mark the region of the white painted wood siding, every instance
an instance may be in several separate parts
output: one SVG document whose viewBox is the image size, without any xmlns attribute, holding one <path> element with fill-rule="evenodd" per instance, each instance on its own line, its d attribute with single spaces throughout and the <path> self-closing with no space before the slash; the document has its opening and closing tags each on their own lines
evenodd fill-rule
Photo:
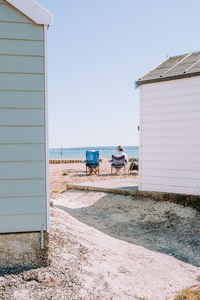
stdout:
<svg viewBox="0 0 200 300">
<path fill-rule="evenodd" d="M 44 26 L 36 24 L 20 12 L 5 1 L 0 0 L 0 233 L 11 232 L 39 231 L 47 229 L 47 211 L 46 168 L 46 145 L 45 112 L 45 82 L 44 39 Z"/>
<path fill-rule="evenodd" d="M 140 93 L 141 97 L 140 114 L 140 181 L 139 186 L 140 190 L 191 194 L 200 195 L 200 76 L 190 78 L 147 84 L 140 86 Z"/>
</svg>

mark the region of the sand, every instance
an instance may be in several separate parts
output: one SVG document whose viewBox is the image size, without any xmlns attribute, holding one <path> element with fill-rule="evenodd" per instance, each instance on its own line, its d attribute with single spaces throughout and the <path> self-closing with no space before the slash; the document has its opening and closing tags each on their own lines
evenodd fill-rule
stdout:
<svg viewBox="0 0 200 300">
<path fill-rule="evenodd" d="M 185 263 L 171 256 L 156 252 L 148 249 L 120 239 L 120 235 L 116 238 L 112 237 L 108 232 L 104 233 L 100 228 L 95 228 L 95 217 L 98 218 L 101 216 L 94 213 L 98 210 L 93 211 L 93 224 L 87 225 L 86 222 L 61 209 L 56 211 L 59 217 L 60 227 L 63 239 L 68 236 L 75 242 L 80 243 L 83 254 L 82 259 L 79 261 L 80 265 L 80 269 L 76 270 L 75 275 L 80 281 L 82 285 L 78 291 L 78 296 L 84 299 L 93 299 L 134 300 L 138 299 L 155 300 L 173 299 L 173 296 L 179 291 L 190 286 L 199 284 L 200 276 L 200 269 L 194 266 Z M 91 193 L 82 192 L 81 198 L 85 207 L 87 201 L 91 204 L 91 199 L 95 200 L 96 205 L 100 205 L 98 202 L 100 197 L 106 197 L 100 193 L 91 195 Z M 58 205 L 64 204 L 64 206 L 78 206 L 78 201 L 76 201 L 76 205 L 72 204 L 70 200 L 74 197 L 70 194 L 65 199 L 58 201 Z M 69 255 L 62 250 L 63 264 L 69 264 Z M 77 255 L 77 248 L 74 246 L 74 255 Z M 91 214 L 88 213 L 88 218 L 91 222 Z M 107 210 L 110 205 L 107 204 Z"/>
<path fill-rule="evenodd" d="M 55 198 L 56 194 L 61 192 L 65 190 L 68 183 L 72 184 L 72 183 L 95 182 L 105 180 L 124 178 L 138 178 L 138 172 L 136 171 L 129 174 L 128 169 L 129 171 L 130 161 L 126 167 L 126 175 L 123 174 L 123 170 L 121 170 L 120 176 L 111 175 L 111 169 L 109 161 L 109 158 L 104 158 L 100 164 L 100 175 L 98 176 L 95 175 L 91 176 L 86 176 L 86 172 L 85 163 L 58 164 L 50 164 L 49 168 L 50 176 L 50 189 L 51 199 Z M 68 175 L 62 175 L 66 173 Z"/>
<path fill-rule="evenodd" d="M 139 245 L 151 250 L 169 255 L 196 266 L 200 267 L 200 214 L 195 210 L 191 208 L 167 202 L 167 201 L 159 202 L 146 198 L 96 192 L 91 192 L 71 190 L 66 190 L 58 199 L 54 201 L 55 205 L 81 222 L 106 234 L 115 238 L 126 241 L 135 245 Z"/>
<path fill-rule="evenodd" d="M 175 294 L 181 290 L 187 287 L 198 285 L 200 280 L 200 269 L 190 264 L 187 264 L 175 258 L 123 240 L 112 237 L 111 235 L 86 224 L 62 209 L 54 207 L 51 212 L 50 254 L 51 262 L 49 267 L 30 270 L 17 270 L 12 274 L 3 274 L 0 278 L 0 299 L 5 300 L 37 300 L 105 300 L 158 300 L 173 299 Z M 97 201 L 106 195 L 101 193 L 94 194 L 83 192 L 80 203 L 78 197 L 72 201 L 74 196 L 69 193 L 67 197 L 54 201 L 58 204 L 67 207 L 73 207 L 80 210 L 80 206 L 89 204 L 93 204 L 99 205 Z M 88 215 L 88 219 L 91 219 L 91 215 Z M 111 206 L 107 204 L 107 208 Z"/>
<path fill-rule="evenodd" d="M 67 183 L 88 182 L 100 181 L 109 179 L 116 180 L 127 178 L 132 178 L 137 181 L 137 175 L 110 176 L 110 167 L 106 160 L 101 167 L 101 176 L 85 176 L 83 164 L 59 165 L 50 165 L 51 195 L 54 205 L 51 209 L 50 254 L 50 263 L 49 267 L 30 270 L 16 270 L 12 273 L 0 273 L 0 300 L 17 300 L 31 299 L 46 300 L 50 299 L 61 300 L 157 300 L 172 300 L 177 293 L 186 288 L 200 285 L 200 268 L 196 267 L 200 263 L 199 250 L 199 213 L 190 208 L 186 208 L 166 202 L 158 203 L 148 199 L 94 192 L 76 191 L 70 190 L 63 193 Z M 64 176 L 63 172 L 70 172 Z"/>
<path fill-rule="evenodd" d="M 146 199 L 134 199 L 130 196 L 112 195 L 96 192 L 73 191 L 69 190 L 63 193 L 55 193 L 54 189 L 65 189 L 66 183 L 80 183 L 88 185 L 94 184 L 101 185 L 103 181 L 118 181 L 126 179 L 137 181 L 137 172 L 131 175 L 111 176 L 109 160 L 104 159 L 101 168 L 101 176 L 85 176 L 85 164 L 55 165 L 50 166 L 52 180 L 51 184 L 52 194 L 56 212 L 64 222 L 62 228 L 64 233 L 66 226 L 75 240 L 80 242 L 85 249 L 86 257 L 79 270 L 74 273 L 80 280 L 83 286 L 78 291 L 78 296 L 88 299 L 112 299 L 140 299 L 157 300 L 172 299 L 176 293 L 187 287 L 199 285 L 200 277 L 200 269 L 196 266 L 200 265 L 199 227 L 195 226 L 199 221 L 200 215 L 194 210 L 166 202 L 159 203 Z M 65 176 L 61 175 L 65 172 L 70 172 Z"/>
</svg>

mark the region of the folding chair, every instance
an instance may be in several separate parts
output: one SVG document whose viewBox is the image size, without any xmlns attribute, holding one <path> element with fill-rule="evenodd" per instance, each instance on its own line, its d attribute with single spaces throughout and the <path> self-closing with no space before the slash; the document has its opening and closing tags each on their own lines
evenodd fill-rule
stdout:
<svg viewBox="0 0 200 300">
<path fill-rule="evenodd" d="M 117 169 L 115 170 L 121 170 L 119 169 L 124 168 L 124 175 L 125 173 L 125 168 L 127 161 L 126 163 L 125 155 L 118 156 L 112 155 L 111 166 L 111 174 L 113 174 L 113 168 Z"/>
<path fill-rule="evenodd" d="M 86 151 L 86 174 L 87 176 L 87 172 L 89 168 L 90 174 L 96 174 L 98 172 L 99 175 L 99 151 Z"/>
<path fill-rule="evenodd" d="M 131 171 L 138 171 L 139 167 L 139 162 L 135 159 L 134 158 L 130 165 L 129 169 L 129 173 L 131 173 Z"/>
</svg>

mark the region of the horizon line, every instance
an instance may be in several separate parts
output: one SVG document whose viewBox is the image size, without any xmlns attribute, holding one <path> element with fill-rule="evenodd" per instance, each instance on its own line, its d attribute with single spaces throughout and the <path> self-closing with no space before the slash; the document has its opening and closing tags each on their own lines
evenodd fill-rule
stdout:
<svg viewBox="0 0 200 300">
<path fill-rule="evenodd" d="M 81 148 L 79 149 L 84 148 L 106 148 L 113 147 L 117 147 L 116 145 L 112 146 L 114 145 L 104 146 L 96 146 L 92 145 L 94 146 L 79 146 L 81 147 L 77 146 L 73 146 L 67 147 L 68 146 L 53 147 L 49 147 L 49 149 L 62 149 L 60 148 L 65 149 L 70 149 Z M 127 145 L 123 146 L 124 148 L 127 147 L 139 147 L 139 145 Z"/>
</svg>

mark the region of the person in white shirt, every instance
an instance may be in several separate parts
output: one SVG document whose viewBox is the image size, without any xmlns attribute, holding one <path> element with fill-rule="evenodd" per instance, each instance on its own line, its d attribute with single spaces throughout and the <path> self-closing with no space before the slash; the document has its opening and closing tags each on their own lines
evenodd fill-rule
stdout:
<svg viewBox="0 0 200 300">
<path fill-rule="evenodd" d="M 124 157 L 125 163 L 126 165 L 128 162 L 128 157 L 126 153 L 125 154 L 124 149 L 120 144 L 118 147 L 117 145 L 116 152 L 112 155 L 117 158 Z M 110 161 L 111 165 L 114 166 L 115 168 L 116 169 L 116 173 L 118 176 L 119 172 L 119 171 L 121 167 L 117 167 L 116 165 L 116 168 L 114 165 L 113 156 L 112 159 Z"/>
</svg>

